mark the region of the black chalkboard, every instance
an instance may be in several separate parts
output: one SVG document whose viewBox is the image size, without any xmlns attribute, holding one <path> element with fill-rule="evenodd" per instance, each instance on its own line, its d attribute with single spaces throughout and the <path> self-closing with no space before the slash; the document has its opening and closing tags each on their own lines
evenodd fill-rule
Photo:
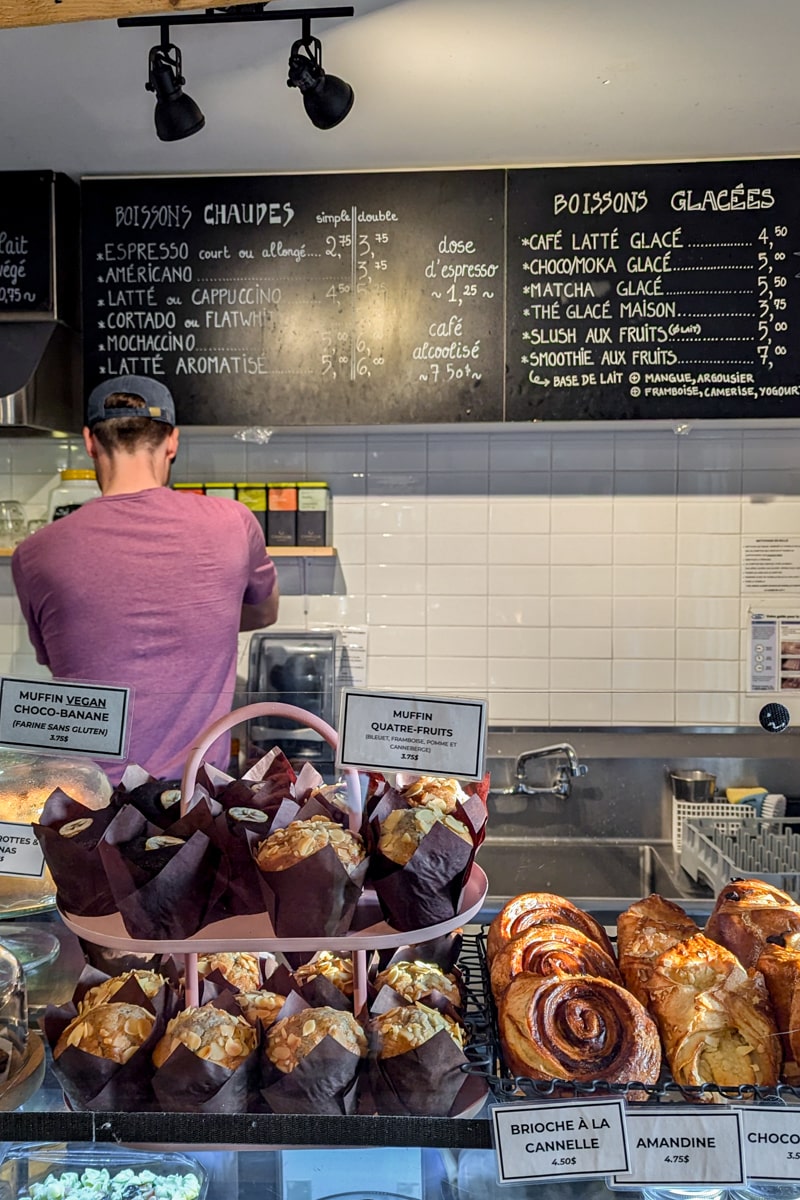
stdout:
<svg viewBox="0 0 800 1200">
<path fill-rule="evenodd" d="M 50 171 L 18 171 L 0 173 L 0 312 L 4 317 L 23 316 L 29 319 L 31 314 L 54 315 L 55 298 L 53 284 L 54 226 L 54 190 L 55 174 Z"/>
<path fill-rule="evenodd" d="M 555 169 L 510 170 L 508 177 L 508 313 L 506 418 L 510 419 L 752 418 L 800 415 L 800 159 Z"/>
<path fill-rule="evenodd" d="M 504 174 L 502 170 L 287 176 L 89 178 L 82 181 L 84 353 L 87 388 L 110 375 L 137 373 L 163 378 L 174 391 L 180 424 L 340 425 L 382 422 L 501 421 L 504 385 Z"/>
</svg>

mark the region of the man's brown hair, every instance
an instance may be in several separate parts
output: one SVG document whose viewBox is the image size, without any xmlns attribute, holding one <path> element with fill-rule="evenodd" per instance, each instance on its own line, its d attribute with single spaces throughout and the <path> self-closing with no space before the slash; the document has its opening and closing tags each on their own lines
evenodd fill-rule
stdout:
<svg viewBox="0 0 800 1200">
<path fill-rule="evenodd" d="M 92 425 L 92 433 L 104 450 L 108 453 L 119 451 L 132 453 L 141 448 L 156 449 L 166 440 L 174 427 L 164 422 L 153 420 L 148 416 L 135 416 L 135 410 L 147 409 L 146 402 L 139 397 L 125 393 L 111 393 L 105 400 L 105 407 L 113 409 L 128 408 L 132 410 L 132 416 L 119 417 L 115 415 Z"/>
</svg>

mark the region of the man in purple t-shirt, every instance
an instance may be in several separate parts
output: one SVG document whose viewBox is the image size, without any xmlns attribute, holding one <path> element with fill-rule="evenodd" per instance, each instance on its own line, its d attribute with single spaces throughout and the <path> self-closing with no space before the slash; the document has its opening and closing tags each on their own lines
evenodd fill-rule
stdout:
<svg viewBox="0 0 800 1200">
<path fill-rule="evenodd" d="M 94 462 L 102 495 L 35 533 L 18 546 L 11 561 L 14 582 L 38 661 L 49 668 L 54 678 L 131 687 L 131 719 L 128 758 L 159 778 L 180 778 L 188 754 L 202 732 L 230 710 L 235 686 L 238 631 L 261 628 L 277 620 L 279 596 L 275 567 L 266 552 L 264 535 L 255 517 L 245 506 L 233 500 L 173 491 L 167 486 L 179 439 L 172 396 L 164 384 L 142 377 L 124 376 L 101 383 L 89 396 L 84 441 Z M 229 756 L 229 737 L 216 741 L 205 759 L 226 768 Z M 125 764 L 99 760 L 113 784 L 121 777 Z"/>
</svg>

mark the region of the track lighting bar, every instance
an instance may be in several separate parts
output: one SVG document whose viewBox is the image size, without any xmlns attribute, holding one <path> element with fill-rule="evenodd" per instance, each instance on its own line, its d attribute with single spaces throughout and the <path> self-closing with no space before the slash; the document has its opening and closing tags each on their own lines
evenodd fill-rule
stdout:
<svg viewBox="0 0 800 1200">
<path fill-rule="evenodd" d="M 246 5 L 243 12 L 239 8 L 225 9 L 208 9 L 202 13 L 172 13 L 167 15 L 118 18 L 117 25 L 124 28 L 137 27 L 156 27 L 160 26 L 233 24 L 251 22 L 349 17 L 354 16 L 354 7 L 344 6 L 314 9 L 298 9 L 275 11 L 257 6 Z"/>
</svg>

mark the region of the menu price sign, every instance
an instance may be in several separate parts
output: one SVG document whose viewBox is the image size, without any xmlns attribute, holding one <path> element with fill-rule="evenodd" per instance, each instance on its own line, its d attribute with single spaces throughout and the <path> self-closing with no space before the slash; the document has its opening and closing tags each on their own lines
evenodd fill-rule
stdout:
<svg viewBox="0 0 800 1200">
<path fill-rule="evenodd" d="M 86 755 L 106 759 L 125 758 L 130 697 L 130 689 L 85 683 L 33 680 L 4 677 L 0 679 L 0 744 L 43 753 Z"/>
<path fill-rule="evenodd" d="M 626 1137 L 624 1099 L 618 1097 L 588 1102 L 549 1102 L 539 1105 L 519 1105 L 499 1106 L 492 1109 L 495 1145 L 500 1183 L 516 1183 L 556 1178 L 598 1178 L 626 1171 L 630 1164 Z"/>
<path fill-rule="evenodd" d="M 744 1184 L 745 1176 L 741 1116 L 738 1110 L 671 1106 L 668 1112 L 663 1109 L 642 1112 L 628 1111 L 626 1117 L 631 1166 L 626 1174 L 616 1173 L 613 1180 L 614 1187 L 638 1189 L 642 1186 L 707 1185 L 723 1186 Z"/>
<path fill-rule="evenodd" d="M 774 1182 L 795 1181 L 800 1177 L 800 1110 L 787 1108 L 772 1109 L 764 1106 L 743 1106 L 740 1110 L 742 1116 L 747 1177 L 750 1180 Z"/>
<path fill-rule="evenodd" d="M 337 767 L 384 771 L 402 771 L 477 780 L 483 778 L 486 728 L 486 701 L 421 696 L 343 689 L 339 726 L 340 736 L 337 760 Z"/>
</svg>

